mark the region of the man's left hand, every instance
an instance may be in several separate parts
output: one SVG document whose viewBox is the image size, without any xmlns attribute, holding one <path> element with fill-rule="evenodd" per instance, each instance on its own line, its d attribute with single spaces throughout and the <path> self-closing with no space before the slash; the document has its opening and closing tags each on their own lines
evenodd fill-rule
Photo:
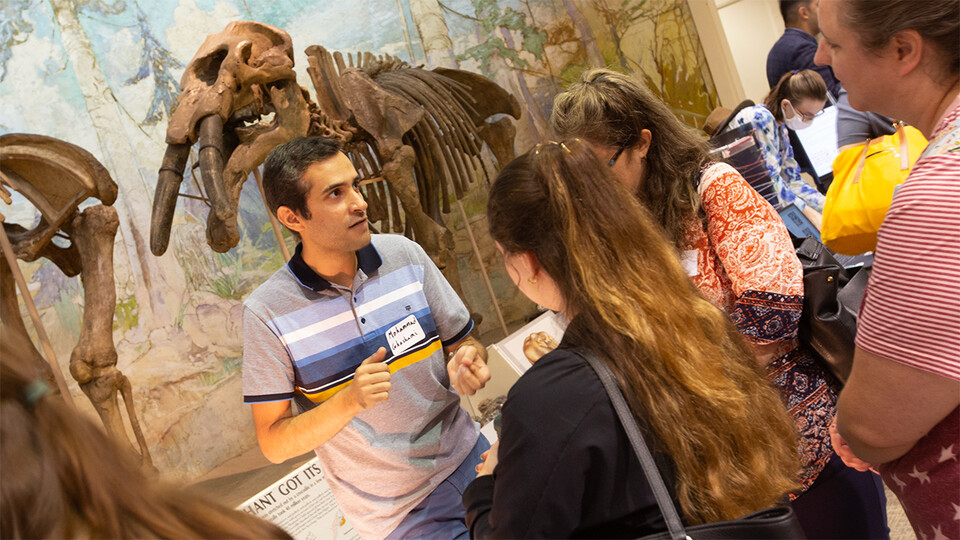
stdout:
<svg viewBox="0 0 960 540">
<path fill-rule="evenodd" d="M 474 344 L 463 344 L 456 351 L 447 364 L 447 370 L 452 384 L 460 395 L 472 395 L 484 387 L 486 383 L 490 378 L 490 371 Z"/>
</svg>

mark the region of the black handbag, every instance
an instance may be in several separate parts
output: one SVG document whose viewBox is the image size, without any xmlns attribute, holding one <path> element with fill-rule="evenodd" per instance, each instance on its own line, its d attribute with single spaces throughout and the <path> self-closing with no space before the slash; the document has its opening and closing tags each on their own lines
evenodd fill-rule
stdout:
<svg viewBox="0 0 960 540">
<path fill-rule="evenodd" d="M 614 375 L 607 364 L 601 360 L 591 350 L 581 349 L 579 353 L 595 371 L 600 379 L 643 469 L 668 528 L 665 532 L 644 536 L 639 540 L 680 540 L 691 539 L 716 540 L 739 539 L 785 539 L 806 538 L 790 506 L 777 506 L 752 513 L 734 520 L 684 527 L 667 488 L 651 453 L 644 441 L 639 428 L 625 400 Z"/>
<path fill-rule="evenodd" d="M 871 268 L 867 267 L 845 268 L 837 259 L 831 250 L 812 236 L 797 240 L 796 253 L 803 267 L 804 301 L 799 327 L 800 341 L 816 354 L 828 370 L 842 383 L 846 381 L 852 369 L 858 313 L 868 282 Z"/>
</svg>

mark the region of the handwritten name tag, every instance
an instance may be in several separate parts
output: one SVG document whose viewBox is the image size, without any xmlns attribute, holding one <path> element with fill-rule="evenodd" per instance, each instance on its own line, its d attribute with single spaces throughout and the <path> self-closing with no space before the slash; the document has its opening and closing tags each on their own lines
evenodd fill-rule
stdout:
<svg viewBox="0 0 960 540">
<path fill-rule="evenodd" d="M 414 315 L 410 315 L 388 330 L 385 335 L 393 355 L 398 355 L 406 351 L 418 343 L 425 338 L 425 334 L 420 324 Z"/>
</svg>

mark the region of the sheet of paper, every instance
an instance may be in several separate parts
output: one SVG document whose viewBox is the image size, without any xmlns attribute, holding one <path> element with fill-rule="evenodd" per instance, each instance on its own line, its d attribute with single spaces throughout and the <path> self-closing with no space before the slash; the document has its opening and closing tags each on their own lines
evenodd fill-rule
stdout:
<svg viewBox="0 0 960 540">
<path fill-rule="evenodd" d="M 815 118 L 811 126 L 795 132 L 799 139 L 818 176 L 822 177 L 832 172 L 832 164 L 838 153 L 838 141 L 836 127 L 838 109 L 834 106 L 828 106 L 821 115 Z"/>
</svg>

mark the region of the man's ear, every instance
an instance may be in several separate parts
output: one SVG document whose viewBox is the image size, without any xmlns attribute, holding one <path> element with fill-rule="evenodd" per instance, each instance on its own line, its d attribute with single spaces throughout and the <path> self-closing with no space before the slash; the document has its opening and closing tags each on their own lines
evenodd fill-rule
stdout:
<svg viewBox="0 0 960 540">
<path fill-rule="evenodd" d="M 916 30 L 908 29 L 899 32 L 892 37 L 888 47 L 892 48 L 896 60 L 898 64 L 898 75 L 903 76 L 908 74 L 914 70 L 920 64 L 923 59 L 923 39 Z"/>
<path fill-rule="evenodd" d="M 284 206 L 280 206 L 277 211 L 277 217 L 278 221 L 289 229 L 298 233 L 301 233 L 305 227 L 303 220 L 298 214 L 288 207 Z"/>
</svg>

